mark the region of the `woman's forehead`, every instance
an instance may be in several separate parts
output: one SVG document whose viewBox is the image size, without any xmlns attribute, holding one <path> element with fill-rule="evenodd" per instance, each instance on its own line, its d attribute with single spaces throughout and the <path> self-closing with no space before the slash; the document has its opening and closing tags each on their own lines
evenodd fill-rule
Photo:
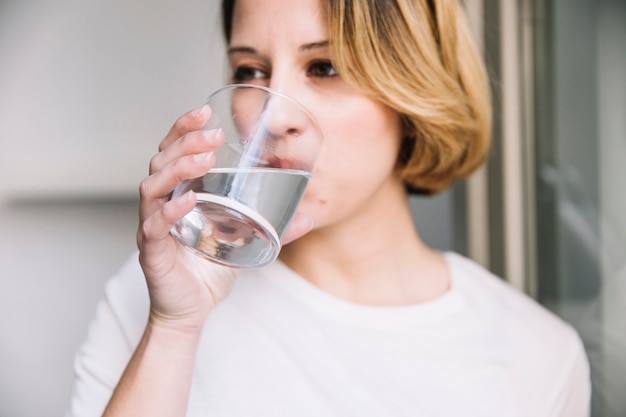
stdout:
<svg viewBox="0 0 626 417">
<path fill-rule="evenodd" d="M 316 42 L 327 39 L 328 29 L 326 15 L 326 1 L 320 0 L 236 0 L 233 14 L 231 40 L 234 45 L 239 39 L 243 40 L 252 39 L 261 41 L 266 38 L 287 37 L 291 38 L 296 37 L 300 38 L 309 37 L 306 41 L 299 39 L 300 42 Z"/>
</svg>

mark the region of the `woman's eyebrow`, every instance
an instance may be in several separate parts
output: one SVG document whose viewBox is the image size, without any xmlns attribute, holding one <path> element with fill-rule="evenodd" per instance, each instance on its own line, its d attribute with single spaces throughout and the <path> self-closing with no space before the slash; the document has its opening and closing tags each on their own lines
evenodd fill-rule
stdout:
<svg viewBox="0 0 626 417">
<path fill-rule="evenodd" d="M 254 49 L 255 48 L 242 46 L 240 47 L 229 47 L 227 51 L 228 55 L 230 55 L 236 53 L 257 54 L 259 53 Z"/>
<path fill-rule="evenodd" d="M 300 51 L 308 51 L 314 49 L 322 48 L 326 48 L 330 45 L 328 40 L 324 40 L 322 41 L 308 43 L 301 45 L 299 48 Z"/>
<path fill-rule="evenodd" d="M 326 48 L 330 45 L 328 40 L 322 40 L 324 41 L 319 41 L 303 44 L 299 47 L 299 51 L 304 52 L 316 49 Z M 258 54 L 257 50 L 251 47 L 245 46 L 232 46 L 234 47 L 229 47 L 227 51 L 228 55 L 238 53 L 253 54 L 257 55 Z"/>
</svg>

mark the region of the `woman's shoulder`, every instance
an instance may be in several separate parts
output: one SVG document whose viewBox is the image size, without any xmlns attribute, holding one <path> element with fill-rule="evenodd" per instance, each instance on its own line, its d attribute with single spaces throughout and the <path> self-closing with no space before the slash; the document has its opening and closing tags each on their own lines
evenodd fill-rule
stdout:
<svg viewBox="0 0 626 417">
<path fill-rule="evenodd" d="M 541 346 L 548 347 L 579 345 L 579 335 L 571 325 L 527 295 L 474 261 L 455 253 L 446 253 L 446 258 L 451 270 L 453 284 L 467 302 L 472 311 L 498 326 L 504 334 L 513 339 L 522 338 L 527 345 L 535 341 Z"/>
<path fill-rule="evenodd" d="M 452 271 L 453 281 L 468 307 L 467 314 L 472 314 L 489 328 L 501 350 L 516 381 L 520 395 L 529 397 L 541 391 L 549 401 L 534 403 L 532 415 L 555 415 L 554 410 L 576 408 L 576 415 L 583 412 L 587 405 L 590 393 L 589 364 L 582 340 L 574 327 L 527 295 L 512 286 L 477 263 L 460 255 L 448 253 L 446 257 Z"/>
</svg>

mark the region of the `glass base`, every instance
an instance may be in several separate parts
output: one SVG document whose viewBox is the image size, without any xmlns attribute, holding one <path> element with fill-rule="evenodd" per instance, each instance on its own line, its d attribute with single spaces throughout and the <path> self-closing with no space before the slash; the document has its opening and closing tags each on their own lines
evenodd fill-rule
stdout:
<svg viewBox="0 0 626 417">
<path fill-rule="evenodd" d="M 248 207 L 228 198 L 211 194 L 197 193 L 198 202 L 195 208 L 177 223 L 171 231 L 172 235 L 187 247 L 204 258 L 222 265 L 238 268 L 255 268 L 264 266 L 274 261 L 280 250 L 280 240 L 275 230 L 267 220 Z"/>
</svg>

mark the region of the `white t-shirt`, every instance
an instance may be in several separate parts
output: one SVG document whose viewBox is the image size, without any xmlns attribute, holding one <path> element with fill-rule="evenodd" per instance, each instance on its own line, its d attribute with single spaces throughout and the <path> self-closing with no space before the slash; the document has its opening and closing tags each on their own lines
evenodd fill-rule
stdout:
<svg viewBox="0 0 626 417">
<path fill-rule="evenodd" d="M 199 348 L 187 415 L 195 417 L 282 416 L 385 416 L 576 417 L 589 415 L 590 389 L 588 362 L 580 338 L 569 325 L 473 262 L 456 254 L 445 253 L 452 279 L 451 289 L 436 300 L 418 305 L 398 307 L 372 307 L 353 304 L 331 296 L 309 283 L 279 261 L 261 270 L 244 271 L 229 296 L 212 311 L 207 321 Z M 68 417 L 100 416 L 144 329 L 149 305 L 145 282 L 137 260 L 133 259 L 107 284 L 105 297 L 99 305 L 87 337 L 76 358 L 77 379 Z"/>
</svg>

